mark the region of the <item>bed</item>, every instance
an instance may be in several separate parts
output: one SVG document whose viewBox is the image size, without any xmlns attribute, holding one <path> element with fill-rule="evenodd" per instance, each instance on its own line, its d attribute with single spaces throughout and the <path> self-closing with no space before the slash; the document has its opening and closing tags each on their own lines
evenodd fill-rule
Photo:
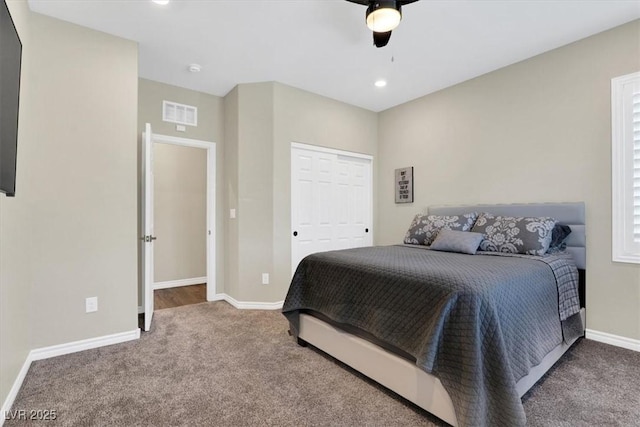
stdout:
<svg viewBox="0 0 640 427">
<path fill-rule="evenodd" d="M 469 212 L 489 212 L 496 216 L 550 217 L 571 228 L 565 250 L 555 255 L 537 256 L 480 252 L 475 255 L 432 250 L 423 245 L 398 245 L 352 249 L 310 255 L 301 262 L 293 278 L 283 309 L 292 333 L 301 345 L 310 344 L 334 357 L 452 425 L 524 425 L 526 420 L 520 399 L 584 332 L 585 216 L 583 203 L 453 206 L 431 207 L 427 213 L 442 216 L 462 215 Z"/>
</svg>

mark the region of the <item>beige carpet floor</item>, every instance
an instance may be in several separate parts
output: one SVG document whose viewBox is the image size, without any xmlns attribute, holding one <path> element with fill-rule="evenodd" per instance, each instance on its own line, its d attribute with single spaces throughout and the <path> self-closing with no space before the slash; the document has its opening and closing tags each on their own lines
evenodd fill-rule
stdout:
<svg viewBox="0 0 640 427">
<path fill-rule="evenodd" d="M 223 301 L 161 310 L 155 313 L 153 331 L 143 334 L 140 340 L 34 362 L 13 407 L 13 411 L 56 410 L 56 421 L 7 420 L 4 426 L 27 425 L 101 426 L 106 425 L 137 426 L 421 426 L 443 425 L 440 421 L 329 357 L 310 347 L 302 348 L 287 334 L 288 324 L 278 311 L 236 310 Z M 530 426 L 627 426 L 640 425 L 640 353 L 609 346 L 583 339 L 523 398 Z"/>
</svg>

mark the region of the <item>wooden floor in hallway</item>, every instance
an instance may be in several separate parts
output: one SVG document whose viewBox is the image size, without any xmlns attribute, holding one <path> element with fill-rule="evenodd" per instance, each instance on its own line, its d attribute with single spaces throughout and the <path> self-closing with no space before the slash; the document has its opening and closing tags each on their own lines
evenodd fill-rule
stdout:
<svg viewBox="0 0 640 427">
<path fill-rule="evenodd" d="M 194 285 L 162 289 L 154 290 L 154 311 L 164 309 L 206 302 L 206 284 L 197 284 L 199 285 Z M 140 313 L 138 316 L 138 327 L 144 330 L 144 313 Z"/>
<path fill-rule="evenodd" d="M 185 286 L 154 290 L 154 306 L 156 310 L 194 304 L 200 303 L 206 301 L 206 284 L 199 284 L 197 285 Z"/>
</svg>

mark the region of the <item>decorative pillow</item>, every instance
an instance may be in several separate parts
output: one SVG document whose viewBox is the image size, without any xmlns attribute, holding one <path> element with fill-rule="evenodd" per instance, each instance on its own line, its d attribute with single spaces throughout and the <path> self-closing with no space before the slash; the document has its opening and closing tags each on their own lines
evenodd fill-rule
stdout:
<svg viewBox="0 0 640 427">
<path fill-rule="evenodd" d="M 420 214 L 416 215 L 410 226 L 405 236 L 404 243 L 409 244 L 431 245 L 440 230 L 445 229 L 450 230 L 469 231 L 473 225 L 478 215 L 476 211 L 468 214 L 451 216 L 425 215 Z"/>
<path fill-rule="evenodd" d="M 430 247 L 432 250 L 463 253 L 468 254 L 475 254 L 480 244 L 484 237 L 482 233 L 471 232 L 467 231 L 461 231 L 442 229 L 440 231 Z"/>
<path fill-rule="evenodd" d="M 481 213 L 471 231 L 485 234 L 479 250 L 486 251 L 527 254 L 534 255 L 544 255 L 547 251 L 551 242 L 552 230 L 556 223 L 555 219 L 548 217 L 516 217 L 496 216 L 486 213 Z"/>
<path fill-rule="evenodd" d="M 566 247 L 565 241 L 572 232 L 571 228 L 567 225 L 560 224 L 556 224 L 552 230 L 551 241 L 549 247 L 548 252 L 555 252 L 564 250 Z"/>
</svg>

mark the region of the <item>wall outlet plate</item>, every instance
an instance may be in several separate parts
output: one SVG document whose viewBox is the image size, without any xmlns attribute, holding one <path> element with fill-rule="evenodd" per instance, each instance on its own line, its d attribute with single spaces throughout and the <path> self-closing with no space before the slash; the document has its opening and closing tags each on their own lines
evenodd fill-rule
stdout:
<svg viewBox="0 0 640 427">
<path fill-rule="evenodd" d="M 262 284 L 264 285 L 268 285 L 269 283 L 269 274 L 267 273 L 262 273 Z"/>
<path fill-rule="evenodd" d="M 88 297 L 90 298 L 86 298 L 86 313 L 95 312 L 99 311 L 98 310 L 98 298 L 96 297 Z"/>
</svg>

